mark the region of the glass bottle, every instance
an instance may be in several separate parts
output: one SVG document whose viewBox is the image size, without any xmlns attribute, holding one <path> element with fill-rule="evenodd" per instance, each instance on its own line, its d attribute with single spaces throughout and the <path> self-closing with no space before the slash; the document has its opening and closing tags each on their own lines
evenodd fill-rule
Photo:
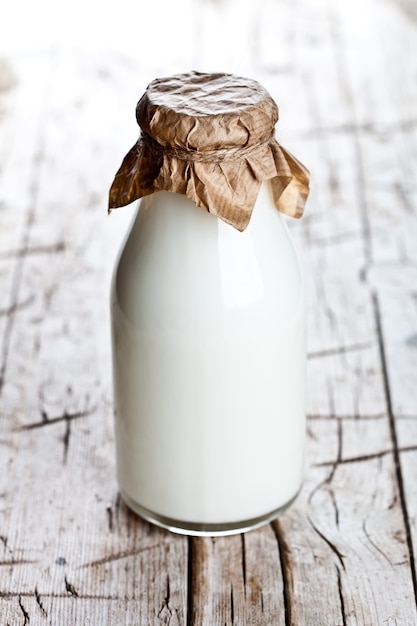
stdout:
<svg viewBox="0 0 417 626">
<path fill-rule="evenodd" d="M 273 519 L 294 500 L 301 487 L 303 475 L 305 426 L 304 391 L 305 367 L 305 309 L 302 273 L 283 215 L 277 210 L 271 183 L 265 180 L 260 186 L 248 226 L 241 232 L 181 194 L 160 189 L 142 199 L 116 264 L 111 289 L 111 304 L 117 473 L 121 494 L 127 505 L 145 519 L 176 532 L 194 535 L 232 534 L 254 528 Z"/>
</svg>

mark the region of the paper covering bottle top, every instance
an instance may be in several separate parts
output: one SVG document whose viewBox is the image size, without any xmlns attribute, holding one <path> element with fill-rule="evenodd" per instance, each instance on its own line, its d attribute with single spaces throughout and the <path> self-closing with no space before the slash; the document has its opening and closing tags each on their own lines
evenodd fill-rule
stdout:
<svg viewBox="0 0 417 626">
<path fill-rule="evenodd" d="M 110 189 L 109 210 L 126 205 L 141 197 L 162 190 L 183 194 L 200 206 L 241 231 L 247 227 L 262 182 L 269 179 L 276 208 L 289 216 L 298 218 L 302 215 L 309 190 L 309 171 L 276 141 L 274 134 L 275 125 L 278 120 L 278 108 L 271 96 L 257 81 L 228 74 L 190 72 L 153 80 L 137 104 L 136 117 L 142 132 L 140 138 L 125 157 Z"/>
</svg>

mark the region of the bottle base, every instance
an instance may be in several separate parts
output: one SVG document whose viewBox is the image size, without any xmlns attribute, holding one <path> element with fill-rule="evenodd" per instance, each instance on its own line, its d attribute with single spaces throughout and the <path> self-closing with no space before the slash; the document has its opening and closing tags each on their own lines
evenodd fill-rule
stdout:
<svg viewBox="0 0 417 626">
<path fill-rule="evenodd" d="M 225 536 L 243 533 L 260 527 L 269 523 L 281 515 L 285 510 L 291 506 L 298 496 L 299 490 L 291 500 L 278 508 L 264 515 L 257 517 L 236 522 L 226 523 L 199 523 L 185 522 L 160 515 L 151 511 L 140 505 L 130 498 L 127 494 L 120 490 L 120 495 L 127 506 L 135 513 L 147 521 L 172 532 L 183 535 L 206 537 Z"/>
</svg>

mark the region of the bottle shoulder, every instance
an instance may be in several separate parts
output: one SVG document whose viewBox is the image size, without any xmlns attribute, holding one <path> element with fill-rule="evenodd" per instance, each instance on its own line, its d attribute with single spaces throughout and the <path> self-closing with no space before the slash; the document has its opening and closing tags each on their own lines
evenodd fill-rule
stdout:
<svg viewBox="0 0 417 626">
<path fill-rule="evenodd" d="M 139 254 L 154 247 L 159 254 L 159 247 L 168 258 L 172 250 L 179 257 L 184 250 L 188 255 L 195 253 L 199 258 L 203 255 L 216 255 L 220 247 L 229 249 L 231 255 L 244 258 L 256 248 L 259 254 L 271 256 L 271 262 L 281 263 L 285 260 L 289 264 L 297 257 L 296 251 L 286 224 L 286 218 L 275 208 L 267 180 L 262 185 L 248 227 L 242 232 L 196 205 L 183 195 L 164 191 L 157 192 L 145 197 L 141 201 L 124 246 Z"/>
<path fill-rule="evenodd" d="M 167 314 L 176 326 L 195 324 L 195 319 L 201 319 L 203 323 L 224 324 L 227 319 L 230 327 L 241 322 L 245 328 L 249 319 L 261 324 L 276 325 L 279 320 L 285 321 L 297 317 L 303 301 L 303 289 L 301 271 L 296 252 L 283 217 L 272 203 L 268 188 L 263 184 L 247 230 L 241 232 L 198 207 L 185 197 L 167 192 L 159 192 L 143 199 L 122 251 L 115 272 L 113 287 L 113 298 L 126 315 L 156 321 Z"/>
</svg>

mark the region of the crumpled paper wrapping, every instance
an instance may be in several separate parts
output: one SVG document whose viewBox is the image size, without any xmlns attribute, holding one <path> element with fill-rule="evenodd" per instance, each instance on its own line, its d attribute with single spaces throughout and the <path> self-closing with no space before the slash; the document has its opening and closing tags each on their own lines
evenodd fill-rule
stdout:
<svg viewBox="0 0 417 626">
<path fill-rule="evenodd" d="M 277 142 L 274 136 L 274 128 L 278 118 L 278 107 L 268 92 L 256 81 L 227 74 L 211 74 L 192 72 L 153 80 L 137 105 L 136 116 L 142 131 L 141 137 L 125 157 L 111 187 L 109 197 L 109 210 L 126 205 L 141 197 L 162 190 L 183 194 L 198 205 L 241 231 L 248 225 L 261 184 L 266 180 L 270 181 L 276 207 L 285 214 L 297 218 L 302 215 L 309 190 L 309 171 Z"/>
</svg>

